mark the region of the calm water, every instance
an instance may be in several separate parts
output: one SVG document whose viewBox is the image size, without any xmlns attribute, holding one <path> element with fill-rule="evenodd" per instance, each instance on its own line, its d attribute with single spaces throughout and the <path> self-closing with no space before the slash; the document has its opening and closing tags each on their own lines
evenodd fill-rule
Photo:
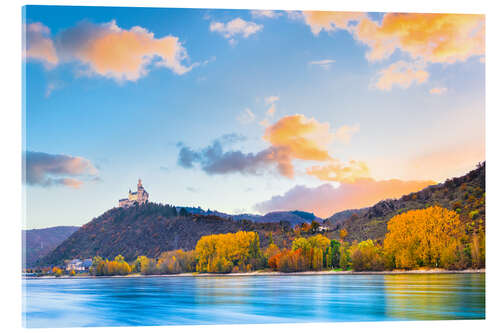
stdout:
<svg viewBox="0 0 500 333">
<path fill-rule="evenodd" d="M 199 277 L 108 278 L 104 279 L 32 279 L 23 281 L 25 299 L 23 316 L 27 327 L 123 326 L 154 325 L 284 323 L 313 322 L 403 320 L 472 319 L 483 319 L 485 315 L 485 274 L 423 274 L 418 275 L 350 275 L 296 276 Z"/>
</svg>

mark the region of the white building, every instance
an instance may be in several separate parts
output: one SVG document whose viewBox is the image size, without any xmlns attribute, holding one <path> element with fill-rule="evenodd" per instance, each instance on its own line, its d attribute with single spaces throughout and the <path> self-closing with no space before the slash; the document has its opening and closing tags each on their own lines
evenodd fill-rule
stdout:
<svg viewBox="0 0 500 333">
<path fill-rule="evenodd" d="M 67 264 L 66 269 L 68 271 L 73 271 L 71 270 L 78 271 L 85 271 L 89 269 L 92 264 L 92 260 L 91 258 L 83 260 L 78 259 L 74 259 L 72 260 Z"/>
<path fill-rule="evenodd" d="M 139 205 L 143 204 L 147 202 L 149 198 L 149 195 L 142 185 L 141 179 L 139 179 L 138 181 L 137 188 L 137 192 L 131 192 L 130 188 L 129 191 L 128 198 L 120 199 L 119 202 L 119 207 L 129 207 L 137 203 Z"/>
</svg>

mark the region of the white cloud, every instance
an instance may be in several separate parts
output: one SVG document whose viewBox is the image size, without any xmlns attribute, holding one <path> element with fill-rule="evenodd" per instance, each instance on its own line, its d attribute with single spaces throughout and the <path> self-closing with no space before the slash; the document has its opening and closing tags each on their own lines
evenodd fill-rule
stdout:
<svg viewBox="0 0 500 333">
<path fill-rule="evenodd" d="M 245 124 L 247 124 L 253 122 L 255 119 L 255 115 L 249 108 L 245 108 L 238 116 L 237 119 L 240 123 Z"/>
<path fill-rule="evenodd" d="M 236 38 L 241 37 L 246 38 L 258 32 L 263 29 L 263 25 L 256 24 L 256 23 L 244 20 L 240 18 L 237 18 L 225 23 L 213 21 L 210 25 L 210 31 L 219 33 L 225 38 L 229 40 L 232 45 L 237 42 Z"/>
<path fill-rule="evenodd" d="M 270 97 L 266 97 L 265 100 L 266 105 L 269 105 L 274 103 L 278 101 L 279 101 L 279 97 L 277 96 L 268 96 Z"/>
<path fill-rule="evenodd" d="M 330 69 L 330 68 L 333 63 L 335 63 L 335 60 L 331 59 L 325 59 L 324 60 L 310 61 L 308 65 L 319 66 L 325 70 Z"/>
<path fill-rule="evenodd" d="M 259 18 L 276 18 L 282 15 L 282 13 L 278 11 L 270 10 L 252 10 L 251 13 L 252 17 Z"/>
</svg>

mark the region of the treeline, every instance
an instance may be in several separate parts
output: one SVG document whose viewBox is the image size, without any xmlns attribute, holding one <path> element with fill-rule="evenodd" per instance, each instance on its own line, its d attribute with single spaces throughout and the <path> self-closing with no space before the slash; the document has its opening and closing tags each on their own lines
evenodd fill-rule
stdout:
<svg viewBox="0 0 500 333">
<path fill-rule="evenodd" d="M 424 209 L 409 211 L 393 217 L 388 223 L 388 233 L 383 241 L 368 240 L 350 243 L 345 240 L 348 232 L 341 230 L 339 239 L 330 239 L 321 234 L 305 237 L 299 236 L 294 239 L 290 246 L 280 247 L 274 243 L 270 234 L 270 246 L 261 250 L 258 233 L 251 231 L 241 231 L 234 233 L 208 235 L 200 238 L 194 251 L 179 250 L 164 252 L 157 259 L 140 256 L 129 265 L 120 254 L 111 261 L 95 256 L 89 273 L 93 275 L 125 275 L 133 272 L 146 275 L 155 274 L 174 274 L 186 272 L 213 273 L 246 272 L 265 269 L 283 272 L 290 272 L 332 270 L 377 271 L 398 269 L 437 268 L 450 269 L 483 268 L 485 264 L 485 240 L 484 229 L 471 230 L 461 222 L 458 214 L 454 211 L 437 206 Z M 301 235 L 297 229 L 297 235 Z"/>
</svg>

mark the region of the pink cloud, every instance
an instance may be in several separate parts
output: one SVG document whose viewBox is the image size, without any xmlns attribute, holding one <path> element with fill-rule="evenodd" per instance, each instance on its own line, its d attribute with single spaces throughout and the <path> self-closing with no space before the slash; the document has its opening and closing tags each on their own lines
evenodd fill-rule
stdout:
<svg viewBox="0 0 500 333">
<path fill-rule="evenodd" d="M 337 188 L 330 184 L 325 184 L 312 188 L 301 185 L 297 185 L 282 195 L 277 195 L 266 201 L 256 204 L 254 208 L 261 213 L 266 213 L 271 211 L 288 210 L 301 210 L 311 212 L 323 218 L 328 217 L 337 212 L 345 210 L 371 206 L 381 200 L 391 198 L 398 198 L 406 194 L 420 190 L 435 183 L 432 181 L 418 181 L 386 180 L 378 181 L 368 178 L 363 178 L 350 183 L 346 183 L 342 184 Z"/>
<path fill-rule="evenodd" d="M 429 74 L 424 68 L 424 64 L 412 63 L 400 60 L 383 69 L 379 72 L 374 85 L 377 89 L 389 91 L 396 85 L 405 89 L 411 86 L 413 83 L 420 84 L 428 80 Z"/>
<path fill-rule="evenodd" d="M 42 62 L 46 68 L 52 68 L 58 64 L 59 60 L 54 44 L 50 36 L 50 29 L 41 23 L 37 22 L 24 25 L 25 35 L 25 42 L 23 56 L 27 59 L 37 60 Z"/>
</svg>

